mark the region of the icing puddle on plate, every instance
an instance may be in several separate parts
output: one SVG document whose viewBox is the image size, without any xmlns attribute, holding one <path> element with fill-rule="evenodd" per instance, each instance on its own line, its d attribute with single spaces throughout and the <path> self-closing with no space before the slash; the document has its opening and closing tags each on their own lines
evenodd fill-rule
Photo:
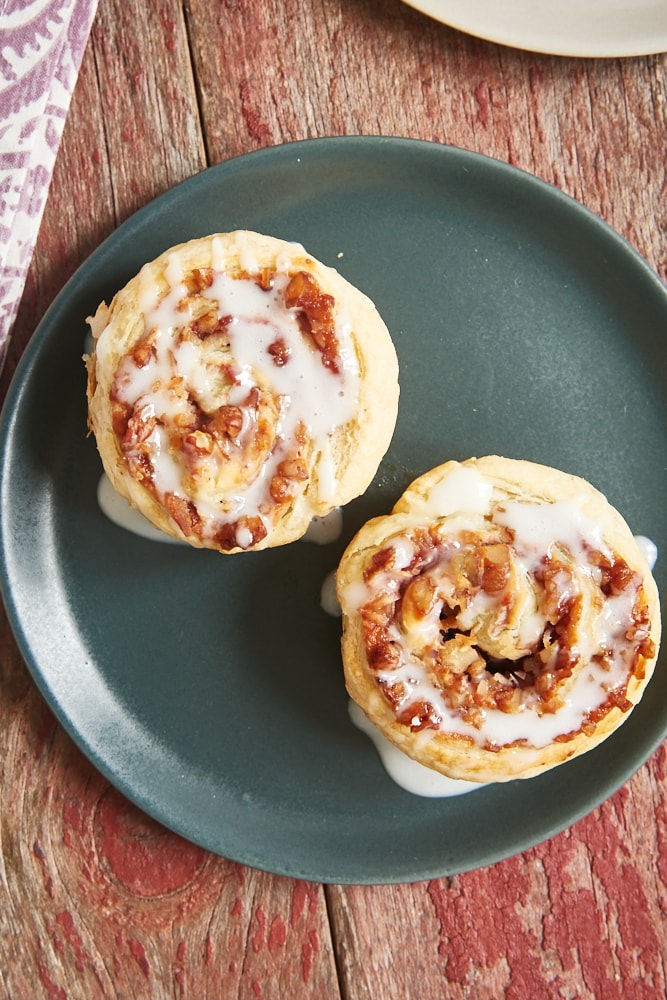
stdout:
<svg viewBox="0 0 667 1000">
<path fill-rule="evenodd" d="M 411 759 L 390 743 L 370 721 L 356 703 L 350 700 L 348 708 L 350 719 L 356 727 L 369 736 L 375 746 L 385 770 L 395 783 L 405 790 L 415 795 L 435 798 L 456 796 L 469 793 L 484 787 L 483 784 L 449 778 Z"/>
</svg>

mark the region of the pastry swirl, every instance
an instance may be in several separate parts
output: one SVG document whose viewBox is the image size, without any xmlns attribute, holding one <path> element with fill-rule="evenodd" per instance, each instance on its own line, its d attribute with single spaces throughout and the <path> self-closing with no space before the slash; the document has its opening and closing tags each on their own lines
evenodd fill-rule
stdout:
<svg viewBox="0 0 667 1000">
<path fill-rule="evenodd" d="M 174 247 L 143 268 L 107 305 L 103 302 L 90 322 L 96 348 L 87 359 L 89 418 L 106 471 L 115 489 L 162 531 L 193 544 L 227 553 L 285 544 L 303 536 L 311 521 L 350 501 L 367 488 L 392 437 L 398 401 L 397 359 L 390 335 L 370 300 L 334 270 L 311 258 L 299 245 L 245 231 L 209 236 Z"/>
<path fill-rule="evenodd" d="M 483 782 L 532 776 L 592 748 L 616 730 L 642 696 L 654 667 L 661 635 L 658 591 L 648 566 L 628 526 L 603 495 L 582 479 L 532 463 L 492 456 L 441 465 L 413 482 L 389 515 L 368 522 L 347 547 L 337 571 L 337 591 L 343 614 L 342 648 L 347 690 L 381 732 L 410 757 L 453 778 Z"/>
</svg>

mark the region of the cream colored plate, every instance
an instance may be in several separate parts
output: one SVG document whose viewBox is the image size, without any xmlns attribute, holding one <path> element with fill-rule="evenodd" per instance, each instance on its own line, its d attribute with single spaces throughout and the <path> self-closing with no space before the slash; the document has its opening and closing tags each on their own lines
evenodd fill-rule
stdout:
<svg viewBox="0 0 667 1000">
<path fill-rule="evenodd" d="M 483 39 L 522 49 L 558 55 L 593 57 L 637 56 L 667 51 L 667 0 L 536 0 L 405 0 L 410 6 L 447 25 Z"/>
</svg>

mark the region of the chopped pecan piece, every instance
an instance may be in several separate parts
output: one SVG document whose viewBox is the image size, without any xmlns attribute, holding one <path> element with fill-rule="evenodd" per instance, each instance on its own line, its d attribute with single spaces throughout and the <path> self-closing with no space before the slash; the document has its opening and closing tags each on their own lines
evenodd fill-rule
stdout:
<svg viewBox="0 0 667 1000">
<path fill-rule="evenodd" d="M 375 670 L 389 670 L 394 669 L 400 665 L 401 656 L 399 647 L 395 643 L 389 642 L 381 642 L 369 648 L 368 653 L 368 661 L 370 666 Z"/>
<path fill-rule="evenodd" d="M 153 338 L 144 338 L 134 349 L 132 356 L 133 360 L 137 367 L 142 368 L 149 364 L 150 360 L 155 356 L 155 348 Z"/>
<path fill-rule="evenodd" d="M 201 341 L 213 336 L 225 333 L 232 319 L 230 315 L 220 316 L 215 308 L 203 313 L 190 323 L 189 329 L 194 336 Z"/>
<path fill-rule="evenodd" d="M 493 594 L 504 590 L 510 578 L 511 568 L 511 557 L 509 545 L 504 544 L 491 544 L 480 547 L 480 552 L 482 564 L 481 587 L 486 593 Z"/>
<path fill-rule="evenodd" d="M 242 430 L 244 421 L 242 408 L 234 405 L 223 405 L 216 411 L 208 422 L 206 429 L 217 438 L 221 439 L 236 439 Z"/>
<path fill-rule="evenodd" d="M 307 480 L 309 476 L 307 466 L 304 460 L 298 457 L 283 460 L 278 466 L 278 472 L 281 476 L 302 481 Z"/>
<path fill-rule="evenodd" d="M 184 439 L 184 446 L 186 451 L 198 455 L 207 455 L 213 453 L 214 443 L 212 436 L 202 431 L 198 430 L 187 435 Z"/>
<path fill-rule="evenodd" d="M 391 684 L 381 683 L 383 693 L 385 697 L 395 710 L 406 700 L 408 694 L 408 687 L 401 681 Z"/>
<path fill-rule="evenodd" d="M 436 585 L 429 576 L 417 576 L 408 586 L 404 592 L 401 611 L 403 624 L 408 630 L 421 627 L 424 621 L 435 609 L 438 602 L 438 593 Z"/>
<path fill-rule="evenodd" d="M 465 672 L 470 672 L 471 668 L 481 665 L 486 665 L 477 648 L 472 637 L 458 633 L 443 644 L 438 651 L 438 661 L 442 669 L 452 674 L 461 674 Z"/>
<path fill-rule="evenodd" d="M 213 281 L 213 268 L 199 268 L 192 271 L 184 277 L 184 283 L 186 287 L 191 294 L 196 294 L 200 293 L 211 286 Z"/>
<path fill-rule="evenodd" d="M 285 303 L 287 307 L 297 309 L 299 324 L 303 333 L 310 337 L 321 354 L 323 365 L 335 374 L 339 373 L 338 345 L 335 328 L 334 313 L 335 300 L 331 295 L 322 292 L 313 276 L 308 271 L 299 271 L 291 277 L 285 293 Z"/>
<path fill-rule="evenodd" d="M 274 475 L 271 480 L 270 487 L 270 496 L 274 503 L 279 504 L 283 504 L 292 498 L 291 486 L 291 482 L 287 477 L 279 475 Z"/>
<path fill-rule="evenodd" d="M 199 525 L 201 520 L 194 503 L 172 493 L 165 494 L 165 504 L 171 516 L 185 536 L 195 533 Z"/>
<path fill-rule="evenodd" d="M 270 267 L 264 267 L 255 277 L 256 284 L 264 291 L 268 291 L 273 287 L 275 278 L 275 272 Z"/>
<path fill-rule="evenodd" d="M 149 404 L 134 411 L 128 421 L 124 435 L 121 443 L 123 450 L 127 451 L 135 449 L 146 442 L 157 426 L 157 419 L 154 414 L 153 407 Z"/>
<path fill-rule="evenodd" d="M 441 721 L 440 715 L 431 703 L 424 701 L 417 701 L 412 703 L 405 709 L 397 715 L 397 720 L 400 724 L 408 726 L 414 732 L 420 731 L 427 728 L 438 728 Z"/>
<path fill-rule="evenodd" d="M 291 350 L 283 338 L 278 338 L 271 343 L 267 349 L 273 360 L 274 364 L 278 367 L 283 367 L 289 361 Z"/>
<path fill-rule="evenodd" d="M 132 413 L 132 407 L 117 400 L 112 400 L 112 425 L 114 433 L 118 439 L 122 441 L 126 434 L 129 420 Z"/>
</svg>

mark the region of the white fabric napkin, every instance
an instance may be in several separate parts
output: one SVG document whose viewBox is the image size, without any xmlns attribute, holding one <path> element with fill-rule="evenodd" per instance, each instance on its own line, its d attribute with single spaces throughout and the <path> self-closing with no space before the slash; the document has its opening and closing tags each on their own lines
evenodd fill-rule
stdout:
<svg viewBox="0 0 667 1000">
<path fill-rule="evenodd" d="M 97 0 L 0 0 L 0 364 L 1 368 L 23 289 L 41 220 L 65 119 L 97 5 Z"/>
</svg>

